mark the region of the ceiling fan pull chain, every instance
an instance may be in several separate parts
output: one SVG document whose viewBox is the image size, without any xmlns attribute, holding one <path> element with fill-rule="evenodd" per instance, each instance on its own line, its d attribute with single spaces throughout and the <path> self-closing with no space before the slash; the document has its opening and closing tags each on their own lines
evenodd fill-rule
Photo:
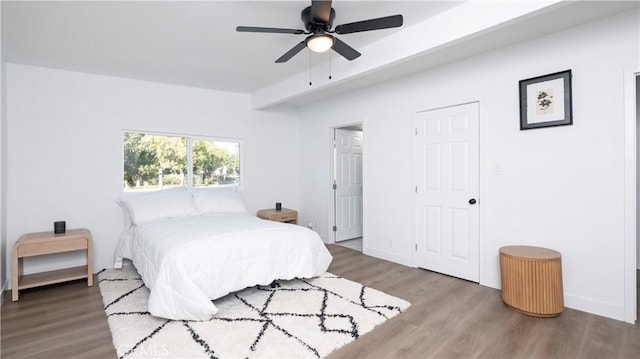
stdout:
<svg viewBox="0 0 640 359">
<path fill-rule="evenodd" d="M 312 76 L 311 72 L 312 68 L 311 59 L 311 51 L 307 51 L 309 55 L 309 86 L 312 86 Z"/>
<path fill-rule="evenodd" d="M 328 51 L 329 55 L 329 74 L 328 79 L 331 80 L 332 78 L 332 56 L 331 51 Z"/>
</svg>

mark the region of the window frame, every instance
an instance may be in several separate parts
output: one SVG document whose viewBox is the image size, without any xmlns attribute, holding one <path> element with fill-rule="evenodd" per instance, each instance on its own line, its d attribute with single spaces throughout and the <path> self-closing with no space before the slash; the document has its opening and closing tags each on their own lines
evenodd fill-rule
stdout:
<svg viewBox="0 0 640 359">
<path fill-rule="evenodd" d="M 243 139 L 227 137 L 195 135 L 178 133 L 122 129 L 120 135 L 120 151 L 121 155 L 120 168 L 120 182 L 122 183 L 125 175 L 125 168 L 124 139 L 125 133 L 132 133 L 157 136 L 180 137 L 186 139 L 187 167 L 186 183 L 184 187 L 191 189 L 206 188 L 231 187 L 236 187 L 240 190 L 243 190 L 243 181 L 242 177 L 244 172 L 244 161 L 243 157 L 244 143 Z M 237 185 L 233 186 L 197 187 L 192 186 L 194 177 L 193 170 L 193 151 L 192 142 L 195 140 L 215 142 L 226 142 L 237 143 L 239 147 L 238 154 L 240 164 L 239 167 L 240 176 Z M 129 190 L 128 192 L 123 184 L 121 184 L 121 191 L 128 194 L 135 193 L 157 191 L 161 191 L 166 189 L 136 190 Z"/>
</svg>

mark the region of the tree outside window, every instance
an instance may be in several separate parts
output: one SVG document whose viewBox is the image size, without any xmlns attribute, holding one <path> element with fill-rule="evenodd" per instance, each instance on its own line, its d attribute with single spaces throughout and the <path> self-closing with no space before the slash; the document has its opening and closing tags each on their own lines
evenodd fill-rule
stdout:
<svg viewBox="0 0 640 359">
<path fill-rule="evenodd" d="M 238 185 L 240 176 L 239 159 L 239 143 L 235 142 L 226 142 L 203 140 L 193 140 L 192 145 L 193 179 L 192 187 L 234 185 Z"/>
<path fill-rule="evenodd" d="M 197 139 L 186 136 L 150 134 L 135 132 L 123 132 L 124 168 L 123 185 L 124 191 L 156 190 L 189 185 L 193 187 L 239 185 L 240 181 L 240 142 L 232 140 Z M 187 184 L 189 178 L 193 178 L 192 183 Z M 187 156 L 190 148 L 191 156 Z"/>
</svg>

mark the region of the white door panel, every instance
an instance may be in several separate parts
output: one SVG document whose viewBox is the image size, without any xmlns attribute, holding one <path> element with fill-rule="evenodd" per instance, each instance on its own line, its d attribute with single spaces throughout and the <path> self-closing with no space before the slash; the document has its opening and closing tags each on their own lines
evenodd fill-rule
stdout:
<svg viewBox="0 0 640 359">
<path fill-rule="evenodd" d="M 336 139 L 336 184 L 335 198 L 336 206 L 336 241 L 341 241 L 356 238 L 362 236 L 362 132 L 342 129 L 336 129 L 335 133 Z"/>
<path fill-rule="evenodd" d="M 416 134 L 414 144 L 414 177 L 416 182 L 415 214 L 416 266 L 473 281 L 479 282 L 479 204 L 470 204 L 470 199 L 477 198 L 479 186 L 479 113 L 477 103 L 468 104 L 419 113 L 416 122 Z"/>
</svg>

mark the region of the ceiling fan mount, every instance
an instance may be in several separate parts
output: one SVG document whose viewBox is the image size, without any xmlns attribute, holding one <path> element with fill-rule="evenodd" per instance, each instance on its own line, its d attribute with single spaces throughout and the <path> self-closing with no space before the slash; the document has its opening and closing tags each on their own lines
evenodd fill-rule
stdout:
<svg viewBox="0 0 640 359">
<path fill-rule="evenodd" d="M 335 17 L 335 11 L 332 7 L 330 10 L 330 14 L 327 22 L 318 21 L 314 21 L 312 10 L 312 6 L 309 6 L 302 10 L 301 14 L 301 18 L 303 22 L 308 33 L 329 32 L 333 25 L 333 21 Z"/>
<path fill-rule="evenodd" d="M 399 27 L 403 24 L 403 15 L 394 15 L 338 25 L 332 30 L 336 12 L 331 6 L 332 1 L 326 1 L 312 0 L 312 5 L 303 9 L 301 13 L 301 18 L 304 24 L 305 30 L 297 29 L 243 26 L 239 26 L 235 29 L 240 32 L 274 33 L 299 35 L 304 34 L 309 35 L 274 62 L 282 63 L 287 61 L 306 47 L 315 52 L 322 52 L 332 49 L 351 62 L 362 54 L 331 34 L 343 35 L 353 33 Z"/>
</svg>

